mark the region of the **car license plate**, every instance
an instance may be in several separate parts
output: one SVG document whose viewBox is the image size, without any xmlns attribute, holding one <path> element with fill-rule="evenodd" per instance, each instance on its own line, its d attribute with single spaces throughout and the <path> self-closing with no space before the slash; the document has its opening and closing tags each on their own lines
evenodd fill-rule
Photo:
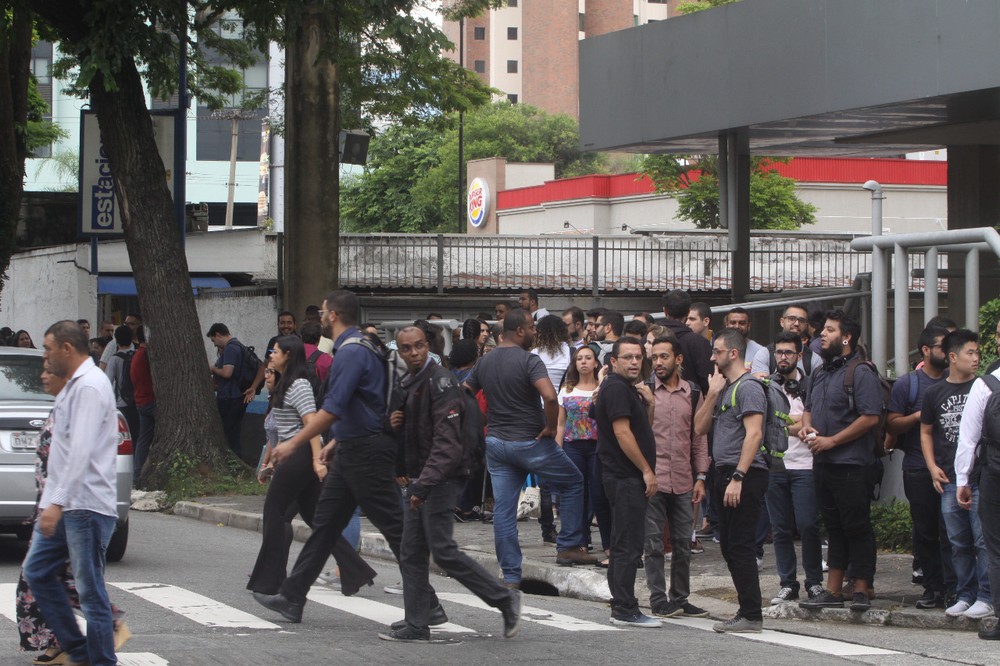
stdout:
<svg viewBox="0 0 1000 666">
<path fill-rule="evenodd" d="M 37 449 L 38 433 L 33 431 L 19 431 L 17 432 L 12 432 L 10 440 L 12 451 L 33 451 Z"/>
</svg>

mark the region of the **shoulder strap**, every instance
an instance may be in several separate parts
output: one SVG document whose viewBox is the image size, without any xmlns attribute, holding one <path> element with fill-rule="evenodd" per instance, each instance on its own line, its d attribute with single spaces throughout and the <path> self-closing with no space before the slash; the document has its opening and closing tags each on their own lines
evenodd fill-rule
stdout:
<svg viewBox="0 0 1000 666">
<path fill-rule="evenodd" d="M 982 377 L 983 380 L 988 389 L 993 393 L 997 393 L 1000 389 L 1000 379 L 999 379 L 991 373 L 992 374 L 987 374 Z"/>
<path fill-rule="evenodd" d="M 915 411 L 915 407 L 919 385 L 919 379 L 916 375 L 916 371 L 908 376 L 908 398 L 906 407 Z"/>
<path fill-rule="evenodd" d="M 813 352 L 811 348 L 808 344 L 803 346 L 802 359 L 804 375 L 807 377 L 811 375 L 812 365 L 812 360 Z"/>
<path fill-rule="evenodd" d="M 856 411 L 855 396 L 855 372 L 858 366 L 865 362 L 857 357 L 847 364 L 844 379 L 844 389 L 848 397 L 848 402 L 849 410 L 853 412 Z"/>
<path fill-rule="evenodd" d="M 769 373 L 773 374 L 777 369 L 775 351 L 775 343 L 770 343 L 767 347 L 769 354 Z"/>
<path fill-rule="evenodd" d="M 687 380 L 691 390 L 691 397 L 690 438 L 693 443 L 695 436 L 695 431 L 694 427 L 697 408 L 698 399 L 701 392 L 700 388 L 696 382 L 689 380 Z"/>
<path fill-rule="evenodd" d="M 319 359 L 323 352 L 317 348 L 307 359 L 307 362 L 313 363 L 315 365 L 316 361 Z"/>
</svg>

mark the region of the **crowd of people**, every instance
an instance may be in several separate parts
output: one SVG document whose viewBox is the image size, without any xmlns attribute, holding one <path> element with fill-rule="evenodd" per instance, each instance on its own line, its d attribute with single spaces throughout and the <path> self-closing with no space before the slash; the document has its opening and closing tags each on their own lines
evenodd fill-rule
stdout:
<svg viewBox="0 0 1000 666">
<path fill-rule="evenodd" d="M 445 504 L 451 520 L 491 519 L 503 586 L 514 591 L 520 588 L 522 559 L 516 522 L 523 515 L 525 490 L 539 486 L 541 540 L 555 545 L 557 564 L 607 567 L 614 624 L 659 627 L 659 617 L 703 617 L 708 613 L 690 602 L 690 557 L 704 551 L 700 538 L 719 542 L 740 601 L 737 616 L 714 626 L 718 632 L 761 631 L 763 603 L 759 575 L 768 541 L 773 543 L 779 581 L 770 604 L 799 601 L 803 608 L 844 607 L 867 611 L 874 593 L 876 545 L 869 510 L 883 455 L 894 447 L 904 452 L 904 475 L 914 523 L 914 566 L 926 589 L 916 607 L 979 619 L 993 614 L 982 524 L 978 517 L 979 489 L 955 464 L 962 407 L 975 377 L 978 337 L 938 317 L 917 340 L 923 360 L 917 370 L 897 381 L 889 398 L 860 341 L 860 325 L 842 311 L 824 312 L 799 304 L 785 307 L 774 341 L 754 341 L 748 311 L 730 308 L 713 334 L 711 308 L 676 289 L 663 296 L 663 316 L 572 307 L 556 315 L 539 306 L 538 294 L 526 289 L 516 303 L 506 301 L 453 329 L 432 323 L 441 316 L 433 312 L 383 345 L 378 325 L 356 323 L 357 311 L 337 313 L 329 299 L 297 333 L 294 314 L 282 311 L 278 319 L 279 336 L 302 336 L 305 376 L 313 375 L 314 403 L 299 414 L 304 427 L 286 440 L 280 435 L 264 453 L 263 474 L 311 440 L 316 460 L 337 462 L 336 449 L 352 471 L 334 491 L 317 466 L 314 476 L 322 485 L 312 520 L 328 524 L 276 593 L 261 591 L 258 601 L 298 621 L 309 588 L 346 527 L 356 524 L 359 504 L 386 535 L 401 564 L 404 592 L 412 590 L 405 620 L 393 629 L 392 640 L 427 640 L 430 626 L 447 616 L 421 574 L 436 544 L 454 544 L 442 517 Z M 461 445 L 435 429 L 436 404 L 416 388 L 431 365 L 440 385 L 461 386 L 473 394 L 485 420 L 485 453 L 481 464 L 461 455 Z M 766 385 L 777 386 L 788 402 L 788 451 L 778 458 L 761 445 L 770 408 Z M 514 603 L 449 554 L 444 556 L 477 594 L 512 617 Z M 412 359 L 412 375 L 382 396 L 385 387 L 362 389 L 361 378 L 379 377 L 379 359 L 395 359 L 400 377 Z M 346 314 L 350 335 L 366 344 L 351 349 L 359 364 L 345 379 L 330 354 L 354 339 L 330 322 Z M 431 475 L 432 487 L 448 485 L 421 520 L 409 521 L 427 488 L 417 481 L 441 463 L 449 471 Z M 351 467 L 356 446 L 370 454 L 361 468 L 373 476 L 371 452 L 385 448 L 381 477 L 369 483 Z M 636 571 L 644 569 L 651 594 L 649 616 L 640 611 L 634 591 Z M 277 336 L 269 342 L 260 374 L 281 371 L 274 363 Z M 458 421 L 469 408 L 450 392 L 443 404 Z M 221 340 L 213 374 L 225 373 L 228 340 Z M 246 403 L 256 391 L 234 387 L 232 402 Z M 398 447 L 408 466 L 395 469 L 388 451 Z M 802 584 L 794 539 L 801 538 Z M 287 522 L 292 516 L 275 509 L 272 521 Z M 349 444 L 336 448 L 338 424 Z M 824 561 L 821 535 L 825 528 L 829 551 Z M 304 423 L 310 407 L 318 417 Z M 445 335 L 454 336 L 446 355 Z"/>
</svg>

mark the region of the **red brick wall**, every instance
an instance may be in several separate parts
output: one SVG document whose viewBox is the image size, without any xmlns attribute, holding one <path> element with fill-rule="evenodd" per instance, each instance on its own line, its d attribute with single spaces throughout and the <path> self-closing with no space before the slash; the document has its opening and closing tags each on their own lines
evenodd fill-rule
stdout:
<svg viewBox="0 0 1000 666">
<path fill-rule="evenodd" d="M 586 0 L 585 30 L 588 38 L 633 27 L 633 0 Z"/>
<path fill-rule="evenodd" d="M 579 114 L 578 4 L 571 0 L 526 0 L 521 3 L 522 21 L 522 62 L 518 64 L 522 75 L 522 93 L 521 102 L 536 106 L 550 113 L 565 113 L 577 119 Z"/>
</svg>

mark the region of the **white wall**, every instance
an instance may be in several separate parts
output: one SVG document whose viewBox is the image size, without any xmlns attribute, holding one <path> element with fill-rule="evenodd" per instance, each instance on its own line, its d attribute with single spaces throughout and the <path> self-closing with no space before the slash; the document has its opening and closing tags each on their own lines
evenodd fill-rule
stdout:
<svg viewBox="0 0 1000 666">
<path fill-rule="evenodd" d="M 505 186 L 507 190 L 540 185 L 555 179 L 554 163 L 513 163 L 507 162 L 505 169 Z"/>
<path fill-rule="evenodd" d="M 70 245 L 46 248 L 14 254 L 8 272 L 9 278 L 0 296 L 0 326 L 6 325 L 15 330 L 26 329 L 36 344 L 40 349 L 45 330 L 58 320 L 85 318 L 94 326 L 97 319 L 97 280 L 87 272 L 89 247 Z"/>
<path fill-rule="evenodd" d="M 263 358 L 267 341 L 277 333 L 277 312 L 276 297 L 272 295 L 261 295 L 259 289 L 243 293 L 237 291 L 222 293 L 201 293 L 195 300 L 199 321 L 199 328 L 207 359 L 214 361 L 218 351 L 205 334 L 214 322 L 224 323 L 233 335 L 246 345 L 254 347 L 259 357 Z"/>
</svg>

